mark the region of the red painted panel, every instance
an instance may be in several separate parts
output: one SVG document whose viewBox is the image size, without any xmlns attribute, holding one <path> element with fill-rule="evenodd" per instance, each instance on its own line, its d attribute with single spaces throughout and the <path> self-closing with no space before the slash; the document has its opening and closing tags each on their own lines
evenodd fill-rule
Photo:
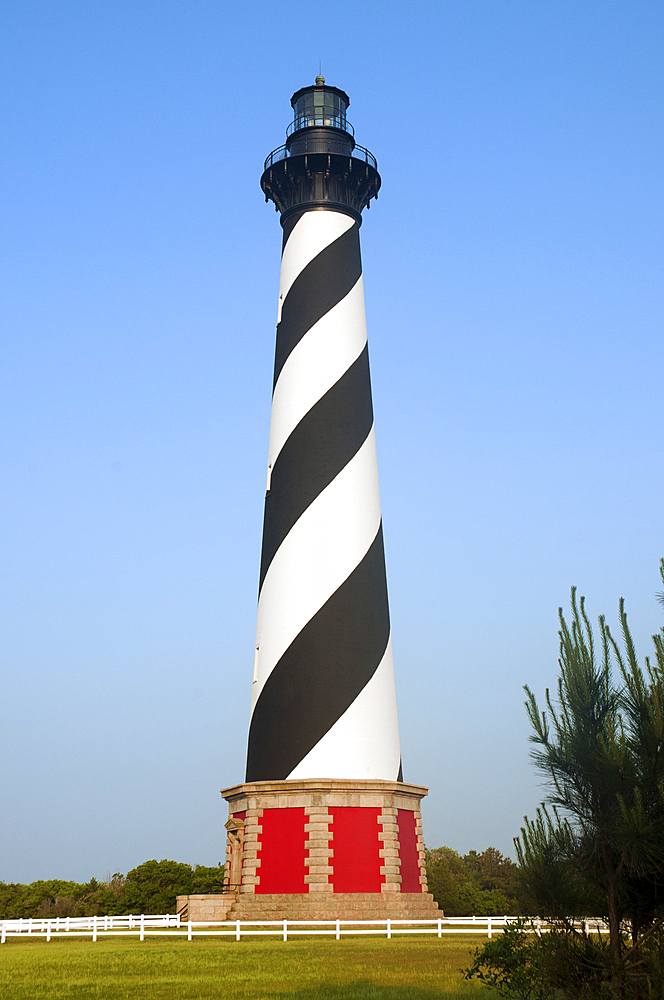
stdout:
<svg viewBox="0 0 664 1000">
<path fill-rule="evenodd" d="M 385 877 L 379 873 L 384 860 L 378 855 L 383 843 L 377 837 L 382 828 L 378 823 L 379 809 L 358 807 L 331 807 L 328 812 L 334 817 L 330 828 L 333 834 L 331 845 L 333 852 L 331 862 L 334 872 L 332 879 L 335 892 L 352 893 L 380 892 Z"/>
<path fill-rule="evenodd" d="M 257 870 L 260 881 L 255 890 L 257 894 L 274 893 L 304 893 L 308 891 L 308 886 L 304 880 L 307 871 L 304 864 L 305 856 L 305 816 L 303 808 L 266 808 L 259 822 L 263 828 L 259 836 L 259 842 L 262 846 L 258 853 L 261 864 Z"/>
<path fill-rule="evenodd" d="M 234 818 L 237 818 L 243 820 L 246 818 L 246 809 L 245 811 L 237 812 L 232 814 Z"/>
<path fill-rule="evenodd" d="M 418 845 L 414 812 L 407 810 L 398 810 L 398 837 L 400 845 L 401 875 L 401 892 L 411 893 L 422 892 L 422 886 L 420 882 L 420 875 Z"/>
</svg>

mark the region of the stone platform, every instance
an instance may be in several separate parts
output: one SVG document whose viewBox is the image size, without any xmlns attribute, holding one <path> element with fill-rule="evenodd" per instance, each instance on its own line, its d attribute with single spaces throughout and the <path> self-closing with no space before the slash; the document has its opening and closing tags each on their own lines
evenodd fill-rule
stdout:
<svg viewBox="0 0 664 1000">
<path fill-rule="evenodd" d="M 435 919 L 444 915 L 429 893 L 317 893 L 300 894 L 273 894 L 203 895 L 178 897 L 177 908 L 182 920 L 209 921 L 240 920 L 244 921 L 293 920 L 378 920 L 393 919 L 414 920 Z"/>
</svg>

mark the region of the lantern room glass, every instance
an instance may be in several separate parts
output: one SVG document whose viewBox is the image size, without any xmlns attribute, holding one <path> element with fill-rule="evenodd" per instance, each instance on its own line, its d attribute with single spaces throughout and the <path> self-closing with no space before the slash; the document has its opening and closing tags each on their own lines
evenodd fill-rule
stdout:
<svg viewBox="0 0 664 1000">
<path fill-rule="evenodd" d="M 332 127 L 346 130 L 346 118 L 347 102 L 337 93 L 324 87 L 309 89 L 298 97 L 294 107 L 294 129 L 312 127 Z"/>
</svg>

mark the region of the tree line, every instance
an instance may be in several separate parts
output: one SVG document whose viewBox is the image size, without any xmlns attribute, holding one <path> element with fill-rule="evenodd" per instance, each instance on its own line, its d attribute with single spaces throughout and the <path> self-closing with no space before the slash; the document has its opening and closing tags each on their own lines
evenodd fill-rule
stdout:
<svg viewBox="0 0 664 1000">
<path fill-rule="evenodd" d="M 164 859 L 146 861 L 126 874 L 116 873 L 101 882 L 94 878 L 86 883 L 54 879 L 36 881 L 29 884 L 0 883 L 0 919 L 40 917 L 114 915 L 175 912 L 177 895 L 220 892 L 223 885 L 225 869 L 224 865 L 210 867 L 188 864 Z"/>
<path fill-rule="evenodd" d="M 472 916 L 520 915 L 531 912 L 528 908 L 529 901 L 522 884 L 518 865 L 492 846 L 480 853 L 473 850 L 463 856 L 447 846 L 426 851 L 426 861 L 428 888 L 447 917 Z"/>
</svg>

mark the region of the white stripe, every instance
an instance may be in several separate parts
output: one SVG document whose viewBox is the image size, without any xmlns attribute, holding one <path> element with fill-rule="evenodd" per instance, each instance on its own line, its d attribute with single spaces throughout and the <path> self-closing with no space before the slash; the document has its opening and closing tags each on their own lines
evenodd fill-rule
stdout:
<svg viewBox="0 0 664 1000">
<path fill-rule="evenodd" d="M 305 267 L 323 250 L 337 239 L 354 224 L 354 220 L 343 213 L 332 211 L 308 211 L 300 217 L 290 234 L 283 251 L 281 267 L 278 312 L 278 322 L 280 322 L 283 303 L 294 281 Z"/>
<path fill-rule="evenodd" d="M 287 777 L 291 779 L 371 779 L 396 781 L 400 763 L 400 749 L 391 639 L 390 637 L 384 656 L 374 675 L 346 711 Z"/>
<path fill-rule="evenodd" d="M 302 629 L 359 564 L 376 536 L 381 519 L 374 428 L 357 453 L 303 513 L 283 541 L 273 558 L 264 580 L 259 599 L 256 641 L 258 652 L 252 694 L 252 712 L 264 684 L 281 657 Z"/>
<path fill-rule="evenodd" d="M 296 426 L 309 410 L 342 376 L 362 352 L 367 340 L 365 309 L 362 279 L 361 275 L 352 290 L 313 326 L 292 351 L 282 369 L 275 387 L 273 398 L 268 461 L 271 470 L 282 447 Z"/>
</svg>

